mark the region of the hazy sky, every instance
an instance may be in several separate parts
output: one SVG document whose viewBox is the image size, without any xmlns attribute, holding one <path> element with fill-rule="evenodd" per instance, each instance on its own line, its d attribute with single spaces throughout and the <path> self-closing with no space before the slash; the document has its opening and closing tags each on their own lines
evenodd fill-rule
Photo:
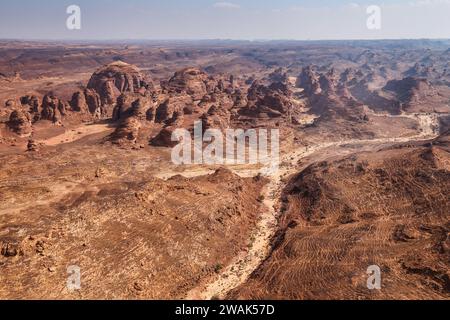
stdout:
<svg viewBox="0 0 450 320">
<path fill-rule="evenodd" d="M 289 39 L 362 39 L 397 38 L 450 38 L 450 0 L 387 0 L 383 1 L 307 0 L 241 0 L 219 1 L 197 0 L 68 0 L 41 0 L 37 1 L 21 0 L 0 0 L 0 38 L 51 39 Z M 66 7 L 75 4 L 81 8 L 81 30 L 67 30 L 66 25 Z M 370 5 L 379 5 L 381 9 L 381 30 L 369 30 L 366 25 L 367 16 L 366 9 Z"/>
</svg>

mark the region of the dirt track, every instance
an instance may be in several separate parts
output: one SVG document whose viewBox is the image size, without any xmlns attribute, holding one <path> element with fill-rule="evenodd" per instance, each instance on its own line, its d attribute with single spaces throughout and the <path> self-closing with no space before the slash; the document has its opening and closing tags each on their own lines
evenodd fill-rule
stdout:
<svg viewBox="0 0 450 320">
<path fill-rule="evenodd" d="M 192 290 L 187 295 L 186 299 L 203 299 L 222 298 L 231 290 L 244 282 L 250 275 L 267 256 L 270 251 L 270 241 L 276 230 L 276 224 L 278 213 L 276 209 L 281 192 L 284 186 L 282 179 L 283 176 L 294 174 L 296 171 L 296 164 L 301 160 L 315 153 L 328 148 L 346 145 L 359 145 L 363 144 L 376 145 L 388 143 L 399 143 L 411 141 L 427 140 L 434 138 L 438 135 L 439 127 L 438 116 L 433 114 L 416 114 L 410 115 L 389 116 L 392 117 L 410 117 L 418 120 L 420 127 L 420 134 L 410 137 L 370 139 L 364 140 L 352 139 L 344 141 L 328 142 L 306 147 L 282 157 L 281 163 L 287 161 L 290 165 L 281 167 L 275 174 L 269 176 L 270 180 L 264 191 L 264 203 L 267 209 L 263 212 L 252 237 L 252 244 L 250 248 L 237 256 L 234 261 L 219 274 L 216 278 L 212 279 L 207 283 Z M 176 173 L 189 177 L 211 173 L 211 170 L 199 170 Z M 238 169 L 232 171 L 241 176 L 247 176 L 253 172 L 254 175 L 258 174 L 260 170 L 247 170 L 241 171 Z M 167 178 L 173 175 L 170 173 L 163 173 L 161 177 Z"/>
</svg>

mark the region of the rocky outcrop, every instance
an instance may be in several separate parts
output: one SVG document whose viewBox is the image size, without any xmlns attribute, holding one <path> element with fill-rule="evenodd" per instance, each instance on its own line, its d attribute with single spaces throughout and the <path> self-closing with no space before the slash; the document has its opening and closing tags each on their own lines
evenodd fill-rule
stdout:
<svg viewBox="0 0 450 320">
<path fill-rule="evenodd" d="M 382 90 L 390 91 L 395 93 L 399 101 L 403 103 L 413 103 L 419 101 L 427 96 L 431 96 L 437 94 L 436 90 L 432 87 L 430 83 L 424 78 L 407 77 L 400 80 L 394 80 L 388 81 L 386 85 Z"/>
<path fill-rule="evenodd" d="M 17 107 L 17 102 L 13 99 L 9 99 L 5 101 L 5 108 L 9 109 L 13 109 L 13 108 Z"/>
<path fill-rule="evenodd" d="M 353 98 L 347 84 L 352 81 L 354 85 L 355 73 L 353 69 L 346 69 L 342 74 L 338 74 L 334 68 L 332 68 L 326 72 L 323 73 L 315 71 L 312 66 L 309 66 L 304 68 L 297 79 L 296 86 L 304 89 L 304 96 L 308 98 L 312 104 L 317 102 L 317 100 L 324 100 L 336 101 L 346 103 L 353 103 Z"/>
<path fill-rule="evenodd" d="M 108 137 L 110 142 L 123 146 L 136 143 L 139 136 L 140 129 L 148 122 L 153 122 L 155 109 L 152 101 L 149 96 L 142 96 L 137 94 L 133 94 L 123 94 L 118 98 L 118 102 L 114 110 L 114 120 L 119 121 L 119 124 L 115 131 Z"/>
<path fill-rule="evenodd" d="M 442 70 L 438 70 L 432 66 L 425 65 L 420 63 L 416 63 L 414 66 L 407 70 L 404 74 L 407 77 L 413 77 L 430 78 L 439 79 L 442 74 L 441 73 Z"/>
<path fill-rule="evenodd" d="M 74 93 L 70 102 L 71 107 L 73 111 L 78 112 L 87 113 L 89 112 L 89 108 L 86 99 L 86 97 L 83 91 L 78 91 Z"/>
<path fill-rule="evenodd" d="M 49 120 L 55 123 L 60 122 L 62 117 L 66 114 L 67 104 L 55 96 L 51 93 L 44 96 L 41 108 L 40 119 L 45 120 Z"/>
<path fill-rule="evenodd" d="M 179 95 L 173 96 L 168 98 L 162 103 L 157 107 L 155 117 L 155 122 L 159 123 L 163 123 L 170 120 L 174 115 L 174 113 L 179 112 L 184 112 L 185 109 L 193 106 L 193 101 L 191 97 L 187 95 Z"/>
<path fill-rule="evenodd" d="M 101 118 L 107 115 L 107 110 L 102 106 L 100 97 L 98 93 L 93 89 L 84 89 L 86 90 L 81 90 L 74 93 L 70 102 L 69 102 L 72 111 L 81 113 L 82 114 L 91 114 L 95 118 Z"/>
<path fill-rule="evenodd" d="M 174 128 L 183 127 L 185 114 L 194 115 L 199 114 L 206 128 L 225 128 L 229 126 L 231 110 L 235 105 L 235 101 L 233 97 L 235 81 L 232 77 L 220 76 L 210 76 L 196 68 L 186 68 L 177 72 L 166 82 L 161 82 L 162 91 L 159 97 L 160 105 L 154 106 L 148 91 L 136 93 L 122 93 L 117 99 L 113 114 L 113 119 L 120 122 L 116 131 L 111 135 L 110 140 L 119 144 L 126 142 L 135 142 L 141 128 L 146 127 L 151 123 L 162 124 L 163 127 L 158 134 L 150 139 L 151 145 L 169 147 L 174 145 L 170 138 Z"/>
<path fill-rule="evenodd" d="M 40 146 L 34 139 L 30 139 L 29 141 L 28 139 L 27 147 L 27 151 L 32 152 L 38 152 L 39 150 L 39 146 Z"/>
<path fill-rule="evenodd" d="M 348 85 L 350 84 L 355 85 L 357 76 L 355 70 L 351 69 L 346 69 L 343 73 L 339 74 L 334 68 L 329 69 L 323 68 L 319 70 L 311 66 L 302 69 L 301 73 L 297 79 L 296 86 L 304 89 L 302 93 L 303 97 L 307 98 L 307 103 L 312 113 L 320 116 L 315 123 L 322 121 L 334 121 L 333 119 L 339 118 L 351 121 L 360 121 L 365 115 L 361 104 L 353 96 Z"/>
<path fill-rule="evenodd" d="M 296 82 L 296 86 L 304 89 L 304 92 L 306 96 L 310 97 L 321 93 L 322 89 L 319 80 L 319 75 L 313 70 L 312 66 L 308 66 L 304 68 L 303 67 L 302 71 L 298 77 Z"/>
<path fill-rule="evenodd" d="M 172 147 L 176 146 L 179 142 L 175 141 L 172 141 L 172 134 L 177 128 L 177 126 L 166 126 L 154 137 L 150 140 L 150 144 L 154 146 L 165 147 Z"/>
<path fill-rule="evenodd" d="M 89 80 L 87 88 L 95 90 L 99 94 L 101 103 L 103 105 L 113 105 L 120 94 L 128 92 L 135 93 L 143 92 L 148 89 L 153 89 L 153 82 L 148 78 L 143 76 L 137 67 L 120 61 L 116 61 L 101 68 L 94 73 Z"/>
<path fill-rule="evenodd" d="M 141 97 L 134 101 L 132 105 L 131 114 L 131 116 L 141 121 L 145 120 L 153 122 L 154 121 L 155 107 L 152 101 L 149 97 Z"/>
<path fill-rule="evenodd" d="M 201 116 L 202 126 L 203 130 L 212 129 L 218 129 L 224 131 L 230 127 L 231 115 L 230 111 L 225 108 L 220 108 L 214 105 L 209 108 L 209 110 Z"/>
<path fill-rule="evenodd" d="M 186 68 L 176 72 L 168 81 L 161 84 L 164 89 L 170 92 L 185 93 L 191 96 L 195 100 L 200 100 L 207 92 L 207 88 L 206 83 L 208 82 L 208 78 L 207 74 L 203 72 L 196 68 Z"/>
<path fill-rule="evenodd" d="M 291 102 L 288 96 L 286 96 L 283 92 L 270 90 L 258 103 L 259 112 L 267 112 L 269 116 L 273 116 L 281 115 L 287 113 L 291 106 Z"/>
<path fill-rule="evenodd" d="M 291 96 L 292 93 L 287 83 L 283 82 L 275 82 L 268 86 L 265 85 L 258 81 L 255 81 L 249 89 L 247 96 L 247 105 L 239 111 L 243 115 L 261 118 L 271 118 L 280 117 L 288 113 L 292 107 Z"/>
<path fill-rule="evenodd" d="M 271 73 L 270 73 L 268 77 L 271 82 L 281 82 L 279 83 L 288 82 L 289 80 L 287 74 L 283 69 L 284 68 L 278 68 Z"/>
<path fill-rule="evenodd" d="M 117 100 L 117 103 L 114 109 L 113 114 L 113 120 L 116 121 L 122 120 L 128 117 L 133 116 L 141 120 L 154 121 L 155 107 L 151 97 L 138 94 L 121 94 Z"/>
<path fill-rule="evenodd" d="M 27 95 L 22 97 L 21 97 L 20 101 L 22 106 L 24 107 L 28 106 L 30 112 L 36 114 L 40 114 L 41 110 L 41 106 L 38 97 L 34 95 Z"/>
<path fill-rule="evenodd" d="M 93 116 L 97 118 L 101 118 L 103 114 L 107 112 L 102 108 L 100 96 L 95 90 L 91 89 L 85 89 L 84 92 L 85 97 L 86 101 L 89 111 Z"/>
<path fill-rule="evenodd" d="M 231 96 L 231 99 L 232 97 L 234 107 L 239 108 L 240 108 L 244 107 L 247 103 L 247 96 L 244 91 L 240 89 L 236 89 Z"/>
<path fill-rule="evenodd" d="M 20 243 L 17 242 L 3 241 L 0 244 L 0 255 L 4 257 L 9 258 L 14 257 L 19 255 L 23 255 L 23 248 Z"/>
<path fill-rule="evenodd" d="M 110 135 L 110 141 L 115 144 L 123 146 L 127 144 L 132 144 L 136 143 L 137 139 L 138 139 L 139 131 L 142 126 L 141 122 L 137 118 L 133 117 L 128 117 L 121 122 L 114 132 Z"/>
<path fill-rule="evenodd" d="M 245 93 L 235 90 L 236 82 L 233 76 L 210 76 L 196 68 L 187 68 L 177 72 L 169 81 L 161 83 L 164 91 L 170 96 L 162 102 L 156 109 L 155 122 L 164 124 L 164 126 L 158 134 L 150 139 L 150 144 L 157 146 L 172 147 L 178 143 L 171 141 L 172 132 L 177 128 L 183 126 L 184 122 L 185 114 L 192 115 L 199 114 L 203 125 L 203 129 L 215 128 L 224 130 L 230 126 L 231 116 L 231 110 L 239 103 L 239 107 L 246 102 Z"/>
<path fill-rule="evenodd" d="M 247 93 L 247 98 L 248 102 L 254 102 L 263 97 L 268 92 L 268 88 L 258 80 L 255 80 L 252 84 Z"/>
<path fill-rule="evenodd" d="M 439 90 L 426 79 L 413 77 L 407 77 L 400 80 L 394 80 L 388 81 L 386 85 L 383 89 L 383 93 L 391 94 L 393 100 L 400 104 L 403 111 L 408 112 L 449 112 L 450 109 L 448 103 L 450 96 L 450 90 Z"/>
<path fill-rule="evenodd" d="M 320 87 L 322 91 L 322 92 L 326 92 L 327 95 L 335 95 L 338 84 L 338 76 L 335 71 L 334 69 L 330 69 L 327 73 L 323 74 L 320 75 L 319 80 Z"/>
<path fill-rule="evenodd" d="M 170 119 L 166 121 L 166 125 L 171 126 L 181 126 L 184 122 L 184 111 L 175 111 Z"/>
<path fill-rule="evenodd" d="M 8 122 L 7 123 L 8 127 L 14 132 L 22 136 L 26 136 L 31 134 L 32 130 L 31 116 L 28 112 L 21 110 L 14 110 L 11 114 Z"/>
</svg>

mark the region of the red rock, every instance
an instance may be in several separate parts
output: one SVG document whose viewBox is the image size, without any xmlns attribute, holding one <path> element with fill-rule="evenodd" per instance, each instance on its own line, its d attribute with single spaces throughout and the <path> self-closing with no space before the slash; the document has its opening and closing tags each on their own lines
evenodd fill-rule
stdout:
<svg viewBox="0 0 450 320">
<path fill-rule="evenodd" d="M 70 102 L 73 111 L 84 113 L 88 113 L 89 109 L 88 105 L 86 101 L 86 97 L 83 91 L 78 91 L 74 93 Z"/>
<path fill-rule="evenodd" d="M 43 97 L 42 108 L 41 106 L 42 110 L 40 115 L 40 119 L 47 120 L 49 120 L 55 123 L 60 122 L 63 115 L 65 115 L 66 107 L 66 105 L 60 99 L 56 97 L 51 93 L 48 94 Z"/>
<path fill-rule="evenodd" d="M 155 122 L 160 123 L 164 122 L 172 118 L 175 112 L 182 111 L 187 107 L 192 105 L 193 102 L 191 97 L 187 95 L 178 95 L 166 99 L 163 103 L 160 104 L 156 110 L 155 118 Z"/>
<path fill-rule="evenodd" d="M 175 126 L 167 126 L 162 129 L 155 137 L 151 139 L 150 144 L 154 146 L 169 147 L 173 147 L 177 145 L 179 143 L 176 141 L 172 141 L 172 132 L 178 128 Z"/>
<path fill-rule="evenodd" d="M 318 94 L 322 91 L 320 85 L 319 81 L 319 77 L 315 71 L 313 70 L 311 66 L 310 66 L 303 68 L 301 73 L 297 79 L 296 86 L 300 88 L 303 88 L 306 95 L 306 96 L 310 96 Z"/>
<path fill-rule="evenodd" d="M 148 78 L 143 76 L 137 67 L 120 61 L 116 61 L 97 70 L 91 77 L 88 83 L 87 89 L 94 89 L 99 94 L 102 105 L 111 105 L 115 103 L 118 96 L 122 93 L 127 92 L 136 93 L 140 92 L 142 88 L 147 89 L 153 89 L 153 82 Z"/>
<path fill-rule="evenodd" d="M 8 127 L 13 131 L 18 134 L 23 136 L 30 135 L 32 131 L 31 116 L 28 112 L 20 110 L 14 110 L 11 114 L 8 122 L 7 123 Z"/>
<path fill-rule="evenodd" d="M 162 84 L 164 88 L 170 92 L 184 93 L 184 92 L 191 96 L 195 100 L 199 100 L 207 93 L 207 89 L 206 85 L 208 78 L 207 74 L 203 72 L 196 68 L 186 68 L 176 72 L 172 78 L 170 78 L 168 82 Z"/>
</svg>

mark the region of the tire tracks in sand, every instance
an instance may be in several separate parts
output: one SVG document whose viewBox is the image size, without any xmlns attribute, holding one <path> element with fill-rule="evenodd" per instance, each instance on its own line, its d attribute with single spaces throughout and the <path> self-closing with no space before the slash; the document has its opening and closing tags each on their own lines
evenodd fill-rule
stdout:
<svg viewBox="0 0 450 320">
<path fill-rule="evenodd" d="M 432 139 L 438 136 L 439 123 L 437 114 L 419 114 L 411 116 L 407 115 L 389 116 L 390 117 L 414 117 L 418 122 L 421 128 L 420 133 L 414 136 L 406 137 L 367 139 L 353 139 L 322 143 L 302 148 L 286 155 L 279 160 L 281 164 L 288 162 L 288 166 L 280 166 L 279 170 L 266 178 L 271 179 L 263 191 L 265 209 L 262 214 L 251 237 L 252 241 L 251 247 L 241 253 L 233 259 L 231 263 L 222 270 L 220 274 L 214 276 L 190 291 L 184 299 L 196 299 L 209 300 L 215 298 L 224 298 L 228 292 L 245 282 L 248 278 L 266 258 L 269 254 L 271 249 L 270 245 L 277 228 L 277 219 L 279 214 L 276 209 L 278 206 L 281 193 L 284 187 L 282 180 L 284 176 L 293 174 L 297 172 L 295 165 L 302 159 L 324 149 L 348 145 L 399 143 Z M 192 177 L 211 173 L 215 170 L 200 170 L 191 171 L 187 170 L 182 172 L 163 172 L 158 176 L 165 179 L 177 174 L 188 177 Z M 242 177 L 254 176 L 258 174 L 261 170 L 249 170 L 231 169 L 234 173 Z"/>
</svg>

